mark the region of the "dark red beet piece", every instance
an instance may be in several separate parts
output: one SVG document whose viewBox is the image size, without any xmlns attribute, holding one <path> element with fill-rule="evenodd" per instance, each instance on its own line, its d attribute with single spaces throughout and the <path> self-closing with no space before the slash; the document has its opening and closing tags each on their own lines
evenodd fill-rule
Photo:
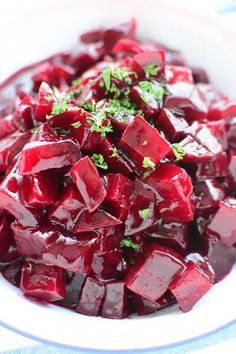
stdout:
<svg viewBox="0 0 236 354">
<path fill-rule="evenodd" d="M 68 138 L 64 136 L 59 136 L 53 133 L 53 131 L 44 123 L 33 136 L 30 143 L 26 144 L 21 153 L 19 165 L 19 172 L 24 175 L 30 174 L 34 174 L 44 170 L 55 168 L 60 168 L 66 166 L 71 165 L 77 161 L 81 157 L 79 147 L 75 142 Z"/>
<path fill-rule="evenodd" d="M 8 115 L 5 117 L 0 119 L 0 139 L 4 138 L 9 135 L 15 132 L 17 128 L 16 127 L 13 121 L 13 119 L 12 115 Z"/>
<path fill-rule="evenodd" d="M 132 301 L 139 316 L 147 315 L 166 307 L 167 306 L 172 304 L 176 301 L 173 295 L 168 291 L 164 294 L 164 295 L 154 302 L 146 299 L 139 295 L 138 294 L 132 293 Z"/>
<path fill-rule="evenodd" d="M 105 294 L 105 288 L 104 284 L 98 281 L 93 278 L 88 276 L 83 286 L 81 294 L 78 302 L 78 306 L 76 307 L 76 311 L 82 314 L 94 316 L 99 316 Z"/>
<path fill-rule="evenodd" d="M 207 74 L 205 70 L 201 68 L 198 68 L 194 67 L 193 69 L 192 67 L 192 71 L 194 82 L 197 83 L 202 83 L 207 84 L 209 83 L 209 79 Z"/>
<path fill-rule="evenodd" d="M 166 291 L 174 277 L 183 272 L 186 267 L 184 261 L 180 255 L 174 252 L 174 251 L 167 247 L 156 244 L 149 245 L 149 247 L 144 260 L 139 260 L 131 271 L 126 280 L 126 285 L 130 290 L 151 301 L 155 301 L 159 299 Z"/>
<path fill-rule="evenodd" d="M 215 272 L 209 261 L 207 257 L 202 256 L 200 253 L 195 252 L 187 255 L 185 258 L 186 261 L 191 261 L 197 265 L 198 267 L 202 269 L 206 276 L 208 276 L 209 281 L 213 284 L 215 280 Z"/>
<path fill-rule="evenodd" d="M 15 286 L 20 287 L 21 273 L 21 269 L 24 263 L 24 260 L 21 258 L 13 262 L 8 265 L 3 269 L 2 274 L 6 280 L 8 280 L 11 284 Z"/>
<path fill-rule="evenodd" d="M 217 101 L 212 104 L 209 110 L 208 119 L 211 120 L 217 120 L 221 119 L 228 120 L 236 116 L 236 103 L 235 101 L 231 101 L 227 98 L 223 98 Z"/>
<path fill-rule="evenodd" d="M 26 95 L 22 100 L 20 104 L 16 109 L 13 115 L 13 119 L 16 126 L 22 131 L 26 131 L 31 129 L 34 127 L 33 118 L 34 99 L 30 95 Z"/>
<path fill-rule="evenodd" d="M 125 274 L 126 266 L 125 262 L 123 258 L 123 255 L 121 250 L 110 250 L 112 251 L 100 252 L 95 251 L 92 263 L 91 268 L 96 277 L 100 279 L 116 279 L 123 276 Z"/>
<path fill-rule="evenodd" d="M 133 58 L 141 67 L 145 69 L 146 67 L 150 65 L 154 65 L 158 67 L 157 74 L 164 73 L 165 69 L 165 50 L 163 49 L 159 49 L 159 50 L 151 52 L 152 51 L 147 51 L 142 53 L 136 54 Z"/>
<path fill-rule="evenodd" d="M 71 272 L 67 272 L 66 277 L 65 283 L 66 283 L 65 291 L 65 295 L 63 299 L 59 301 L 58 302 L 59 305 L 69 308 L 74 308 L 77 306 L 82 287 L 84 283 L 86 278 L 86 274 L 77 272 L 75 273 Z"/>
<path fill-rule="evenodd" d="M 104 200 L 104 202 L 117 208 L 122 208 L 127 209 L 131 195 L 133 191 L 133 187 L 134 183 L 130 180 L 121 174 L 119 173 L 108 173 L 105 177 L 105 185 L 107 192 L 107 194 Z"/>
<path fill-rule="evenodd" d="M 188 67 L 184 66 L 170 65 L 166 65 L 165 71 L 165 75 L 166 79 L 169 84 L 173 84 L 178 82 L 182 82 L 193 83 L 193 81 L 192 70 Z"/>
<path fill-rule="evenodd" d="M 13 235 L 17 246 L 17 250 L 20 255 L 25 256 L 33 256 L 41 258 L 43 254 L 50 245 L 56 241 L 60 234 L 60 230 L 55 226 L 48 224 L 41 226 L 35 228 L 25 227 L 21 225 L 15 221 L 11 226 L 13 231 Z"/>
<path fill-rule="evenodd" d="M 4 257 L 7 253 L 10 247 L 14 244 L 14 240 L 12 234 L 10 223 L 7 217 L 5 215 L 0 221 L 0 261 L 4 261 Z"/>
<path fill-rule="evenodd" d="M 130 203 L 128 209 L 128 213 L 127 218 L 125 222 L 125 235 L 131 235 L 146 229 L 153 224 L 154 218 L 154 208 L 156 200 L 154 193 L 149 187 L 140 181 L 141 180 L 136 179 L 134 186 L 134 190 L 130 200 Z"/>
<path fill-rule="evenodd" d="M 96 231 L 98 234 L 98 242 L 96 248 L 97 251 L 102 252 L 110 251 L 116 249 L 120 247 L 120 242 L 123 237 L 124 233 L 124 225 L 117 225 L 115 226 L 98 229 Z"/>
<path fill-rule="evenodd" d="M 78 161 L 76 164 L 74 164 L 70 171 L 71 176 L 81 194 L 88 209 L 91 212 L 97 209 L 97 208 L 102 202 L 106 196 L 106 191 L 100 178 L 96 168 L 88 156 L 86 156 Z"/>
<path fill-rule="evenodd" d="M 193 305 L 194 305 L 208 292 L 212 285 L 208 278 L 202 270 L 191 261 L 187 262 L 187 267 L 181 275 L 181 276 L 177 277 L 173 280 L 169 286 L 169 289 L 175 297 L 182 311 L 186 312 L 192 309 Z"/>
<path fill-rule="evenodd" d="M 189 222 L 193 220 L 194 216 L 194 206 L 191 198 L 193 190 L 191 179 L 188 175 L 185 170 L 177 166 L 169 164 L 163 164 L 155 171 L 148 176 L 145 180 L 156 192 L 160 194 L 163 199 L 159 204 L 158 207 L 160 214 L 164 219 L 166 221 Z"/>
<path fill-rule="evenodd" d="M 42 82 L 39 88 L 38 95 L 37 99 L 35 103 L 34 118 L 37 121 L 43 121 L 43 123 L 46 119 L 46 116 L 51 114 L 53 106 L 54 103 L 58 103 L 58 100 L 50 87 L 46 82 Z"/>
<path fill-rule="evenodd" d="M 127 317 L 129 313 L 128 310 L 128 291 L 126 287 L 124 282 L 110 282 L 112 283 L 107 283 L 105 286 L 105 295 L 101 311 L 101 316 L 105 318 L 121 319 Z"/>
<path fill-rule="evenodd" d="M 227 153 L 225 152 L 221 152 L 212 157 L 213 158 L 209 161 L 203 161 L 197 165 L 196 178 L 205 180 L 206 179 L 220 177 L 225 177 L 229 175 L 228 164 L 228 160 Z"/>
<path fill-rule="evenodd" d="M 59 300 L 63 298 L 65 294 L 65 276 L 64 271 L 60 268 L 54 266 L 37 263 L 35 263 L 31 262 L 25 262 L 22 268 L 21 280 L 20 287 L 23 292 L 26 296 L 32 297 L 41 300 L 51 302 Z"/>
<path fill-rule="evenodd" d="M 83 211 L 80 216 L 79 219 L 76 224 L 74 230 L 74 232 L 83 232 L 90 231 L 96 229 L 102 228 L 109 227 L 121 224 L 122 222 L 107 212 L 103 210 L 97 210 L 91 213 L 87 211 Z"/>
<path fill-rule="evenodd" d="M 161 136 L 158 131 L 142 118 L 141 116 L 137 115 L 124 132 L 121 138 L 120 145 L 135 162 L 139 169 L 144 170 L 143 163 L 145 157 L 149 157 L 154 164 L 158 164 L 162 158 L 163 158 L 170 152 L 171 148 L 170 144 L 163 138 Z M 153 143 L 155 140 L 155 144 Z"/>
<path fill-rule="evenodd" d="M 76 222 L 82 211 L 86 209 L 84 202 L 78 190 L 74 184 L 69 184 L 63 191 L 54 207 L 52 207 L 49 214 L 49 218 L 52 223 L 58 224 L 62 226 L 71 231 L 72 231 L 76 223 Z"/>
</svg>

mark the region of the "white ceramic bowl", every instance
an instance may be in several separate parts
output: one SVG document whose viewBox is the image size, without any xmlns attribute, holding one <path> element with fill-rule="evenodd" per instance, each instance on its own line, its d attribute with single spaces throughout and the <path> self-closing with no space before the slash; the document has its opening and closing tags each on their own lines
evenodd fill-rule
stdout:
<svg viewBox="0 0 236 354">
<path fill-rule="evenodd" d="M 134 17 L 138 19 L 140 36 L 160 40 L 171 46 L 182 50 L 191 64 L 204 67 L 208 71 L 213 82 L 232 98 L 236 98 L 236 74 L 235 70 L 236 56 L 236 34 L 229 30 L 215 17 L 196 13 L 173 6 L 157 0 L 137 0 L 133 1 L 123 0 L 116 1 L 102 0 L 69 0 L 43 1 L 38 2 L 24 1 L 25 9 L 21 9 L 22 2 L 14 2 L 16 7 L 1 13 L 0 33 L 7 29 L 7 34 L 1 38 L 1 79 L 13 70 L 49 55 L 56 51 L 70 47 L 76 39 L 79 33 L 103 24 L 110 24 L 124 21 Z M 236 268 L 226 279 L 214 287 L 189 313 L 183 314 L 175 306 L 150 316 L 121 320 L 111 320 L 83 316 L 65 309 L 51 305 L 45 306 L 25 299 L 19 291 L 0 277 L 0 322 L 7 327 L 32 338 L 73 348 L 88 349 L 92 352 L 98 350 L 145 350 L 170 346 L 202 336 L 223 327 L 236 319 L 236 307 L 231 305 L 236 296 L 236 284 L 234 280 Z"/>
</svg>

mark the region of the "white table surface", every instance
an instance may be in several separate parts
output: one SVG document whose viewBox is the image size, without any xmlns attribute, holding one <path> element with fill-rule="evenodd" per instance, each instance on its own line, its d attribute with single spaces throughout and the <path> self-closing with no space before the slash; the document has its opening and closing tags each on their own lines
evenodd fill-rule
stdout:
<svg viewBox="0 0 236 354">
<path fill-rule="evenodd" d="M 159 351 L 160 354 L 189 354 L 193 353 L 200 354 L 221 354 L 223 353 L 232 354 L 236 353 L 236 322 L 235 324 L 205 338 L 171 349 Z M 49 354 L 72 353 L 74 352 L 69 350 L 42 344 L 19 335 L 12 332 L 6 328 L 0 327 L 0 353 L 19 354 Z M 225 20 L 227 24 L 236 30 L 236 0 L 199 0 L 195 1 L 185 0 L 166 0 L 170 2 L 185 4 L 192 7 L 196 6 L 199 10 L 199 6 L 209 8 L 213 11 L 218 11 Z M 149 352 L 149 354 L 154 354 L 154 352 Z M 231 8 L 231 12 L 227 10 Z"/>
</svg>

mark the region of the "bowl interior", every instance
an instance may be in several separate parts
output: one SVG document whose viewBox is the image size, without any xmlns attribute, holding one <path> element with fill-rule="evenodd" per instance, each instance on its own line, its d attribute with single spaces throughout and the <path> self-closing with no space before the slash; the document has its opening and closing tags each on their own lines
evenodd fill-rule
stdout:
<svg viewBox="0 0 236 354">
<path fill-rule="evenodd" d="M 191 64 L 205 68 L 209 73 L 212 80 L 219 88 L 231 97 L 236 98 L 236 81 L 234 68 L 236 60 L 235 34 L 229 30 L 219 21 L 213 17 L 195 13 L 155 0 L 144 0 L 129 1 L 121 0 L 117 2 L 106 0 L 61 0 L 46 2 L 34 2 L 28 7 L 19 13 L 15 9 L 1 17 L 0 34 L 6 26 L 11 29 L 3 40 L 1 59 L 1 79 L 20 67 L 43 58 L 53 53 L 70 47 L 77 39 L 78 34 L 98 26 L 120 22 L 136 17 L 138 21 L 140 37 L 154 39 L 161 41 L 174 48 L 182 50 Z M 163 346 L 186 340 L 214 330 L 236 318 L 236 308 L 231 308 L 231 299 L 236 297 L 235 270 L 221 283 L 216 285 L 205 298 L 196 305 L 193 311 L 183 314 L 174 306 L 154 315 L 138 318 L 119 321 L 88 317 L 51 305 L 44 305 L 25 299 L 18 289 L 13 287 L 0 276 L 0 321 L 4 324 L 19 331 L 40 339 L 74 347 L 106 350 L 148 348 Z M 221 305 L 224 298 L 224 307 Z"/>
</svg>

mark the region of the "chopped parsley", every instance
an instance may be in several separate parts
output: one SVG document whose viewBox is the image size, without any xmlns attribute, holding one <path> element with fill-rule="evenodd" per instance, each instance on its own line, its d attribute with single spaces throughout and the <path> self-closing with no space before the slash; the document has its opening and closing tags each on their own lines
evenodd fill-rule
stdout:
<svg viewBox="0 0 236 354">
<path fill-rule="evenodd" d="M 80 128 L 81 124 L 81 123 L 82 122 L 78 121 L 71 124 L 72 127 L 78 129 L 76 128 Z"/>
<path fill-rule="evenodd" d="M 52 96 L 51 95 L 47 95 L 43 97 L 46 101 L 51 102 L 52 100 Z"/>
<path fill-rule="evenodd" d="M 92 160 L 93 160 L 96 166 L 102 169 L 107 170 L 108 168 L 108 166 L 102 154 L 93 154 L 92 156 Z"/>
<path fill-rule="evenodd" d="M 111 87 L 111 69 L 108 67 L 104 69 L 102 73 L 104 85 L 105 85 L 106 91 L 109 91 Z"/>
<path fill-rule="evenodd" d="M 150 157 L 144 157 L 143 162 L 142 164 L 144 168 L 149 168 L 153 170 L 155 170 L 156 166 L 155 163 L 151 161 Z"/>
<path fill-rule="evenodd" d="M 52 115 L 58 115 L 65 112 L 67 109 L 68 108 L 67 101 L 64 100 L 58 103 L 54 103 L 56 102 L 53 103 L 52 111 Z"/>
<path fill-rule="evenodd" d="M 140 89 L 141 87 L 141 97 L 146 103 L 150 103 L 152 99 L 152 95 L 157 101 L 161 101 L 162 100 L 165 93 L 165 89 L 162 87 L 156 87 L 152 82 L 148 81 L 142 81 L 139 84 Z"/>
<path fill-rule="evenodd" d="M 186 153 L 183 147 L 179 144 L 178 143 L 174 143 L 173 145 L 172 143 L 172 149 L 177 161 L 178 161 L 182 160 Z"/>
<path fill-rule="evenodd" d="M 69 135 L 70 134 L 70 130 L 60 129 L 62 128 L 57 128 L 56 130 L 58 135 L 63 135 L 61 136 L 65 135 Z"/>
<path fill-rule="evenodd" d="M 140 210 L 139 209 L 139 214 L 140 218 L 144 219 L 143 220 L 147 218 L 150 214 L 150 209 L 148 208 Z"/>
<path fill-rule="evenodd" d="M 108 157 L 113 158 L 117 158 L 118 162 L 119 161 L 123 160 L 119 153 L 117 148 L 115 147 L 114 146 L 112 154 Z"/>
<path fill-rule="evenodd" d="M 82 104 L 83 108 L 87 111 L 92 112 L 90 113 L 96 114 L 97 109 L 96 107 L 96 103 L 93 99 L 92 102 L 87 101 L 83 101 Z"/>
<path fill-rule="evenodd" d="M 120 243 L 120 247 L 131 248 L 135 250 L 135 251 L 139 251 L 140 247 L 138 243 L 133 242 L 133 240 L 129 237 L 122 239 Z"/>
<path fill-rule="evenodd" d="M 147 79 L 148 78 L 151 76 L 153 76 L 157 75 L 157 74 L 159 71 L 160 70 L 158 66 L 154 64 L 149 64 L 151 65 L 146 66 L 144 69 Z"/>
<path fill-rule="evenodd" d="M 116 117 L 120 117 L 124 116 L 135 115 L 139 113 L 143 113 L 139 110 L 137 110 L 136 104 L 130 100 L 128 96 L 124 96 L 126 97 L 120 99 L 114 98 L 109 100 L 106 106 L 106 107 L 105 111 L 109 114 Z"/>
<path fill-rule="evenodd" d="M 38 132 L 38 127 L 35 127 L 30 130 L 32 134 L 33 133 L 34 134 Z"/>
<path fill-rule="evenodd" d="M 72 86 L 74 86 L 80 83 L 81 81 L 81 77 L 79 77 L 77 78 L 71 82 Z"/>
<path fill-rule="evenodd" d="M 113 128 L 109 119 L 104 126 L 104 119 L 106 119 L 106 113 L 105 115 L 106 105 L 104 105 L 101 111 L 100 111 L 91 117 L 88 117 L 87 120 L 91 127 L 91 131 L 102 133 L 101 134 L 102 137 L 106 137 L 106 134 L 112 132 L 113 132 Z"/>
</svg>

